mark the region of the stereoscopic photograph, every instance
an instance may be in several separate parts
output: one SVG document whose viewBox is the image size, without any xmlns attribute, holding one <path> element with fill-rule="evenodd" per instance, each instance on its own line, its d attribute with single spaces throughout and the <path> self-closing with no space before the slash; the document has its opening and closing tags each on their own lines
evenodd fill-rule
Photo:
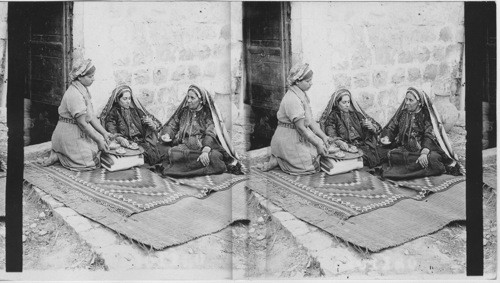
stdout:
<svg viewBox="0 0 500 283">
<path fill-rule="evenodd" d="M 460 2 L 92 2 L 0 2 L 0 264 L 3 278 L 34 280 L 164 280 L 187 279 L 192 280 L 451 279 L 468 279 L 468 207 L 472 203 L 465 192 L 477 191 L 482 198 L 482 279 L 495 279 L 497 271 L 496 114 L 496 2 L 473 6 Z M 477 188 L 469 186 L 466 165 L 471 142 L 471 116 L 478 133 L 482 133 L 481 144 L 475 149 L 482 166 Z M 22 242 L 20 272 L 9 278 L 9 242 Z M 469 52 L 475 53 L 473 74 L 466 69 Z M 22 210 L 22 223 L 14 224 L 14 212 Z M 16 192 L 13 170 L 21 168 Z M 471 96 L 479 111 L 467 111 Z M 15 205 L 14 195 L 23 196 Z"/>
</svg>

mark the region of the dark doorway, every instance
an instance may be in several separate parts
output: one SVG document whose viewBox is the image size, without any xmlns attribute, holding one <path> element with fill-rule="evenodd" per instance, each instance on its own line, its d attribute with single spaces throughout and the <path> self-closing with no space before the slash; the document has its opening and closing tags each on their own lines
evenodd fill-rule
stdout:
<svg viewBox="0 0 500 283">
<path fill-rule="evenodd" d="M 482 43 L 484 50 L 479 54 L 484 54 L 483 61 L 485 74 L 483 84 L 483 102 L 488 104 L 483 113 L 483 132 L 486 132 L 487 145 L 486 148 L 491 148 L 496 147 L 497 134 L 496 133 L 496 109 L 497 83 L 496 79 L 497 77 L 496 70 L 497 72 L 496 55 L 496 12 L 495 5 L 485 5 L 485 12 L 484 29 L 482 32 L 484 40 Z"/>
<path fill-rule="evenodd" d="M 279 107 L 280 102 L 286 90 L 286 77 L 290 67 L 291 48 L 290 35 L 290 2 L 243 2 L 243 31 L 246 73 L 246 84 L 245 103 L 251 107 L 250 122 L 254 125 L 254 129 L 250 136 L 250 149 L 256 149 L 269 146 L 272 136 L 277 125 L 276 113 Z"/>
<path fill-rule="evenodd" d="M 72 2 L 44 2 L 14 3 L 10 2 L 9 7 L 8 24 L 14 24 L 22 28 L 22 32 L 10 36 L 9 40 L 14 40 L 19 48 L 9 50 L 9 68 L 20 68 L 24 70 L 24 77 L 15 79 L 23 80 L 24 89 L 18 91 L 25 97 L 25 145 L 34 144 L 49 141 L 58 119 L 57 109 L 68 84 L 67 78 L 71 64 L 72 34 L 71 30 L 72 24 Z"/>
</svg>

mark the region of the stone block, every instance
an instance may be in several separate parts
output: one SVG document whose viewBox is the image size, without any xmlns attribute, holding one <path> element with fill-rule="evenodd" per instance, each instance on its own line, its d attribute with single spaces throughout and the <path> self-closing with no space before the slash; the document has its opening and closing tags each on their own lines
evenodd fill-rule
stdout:
<svg viewBox="0 0 500 283">
<path fill-rule="evenodd" d="M 185 48 L 179 51 L 179 60 L 184 61 L 189 61 L 194 59 L 194 51 L 191 49 L 187 49 Z"/>
<path fill-rule="evenodd" d="M 462 44 L 456 43 L 458 44 L 455 44 L 447 46 L 446 51 L 446 55 L 445 57 L 447 61 L 456 61 L 456 62 L 460 61 L 460 58 L 462 54 Z"/>
<path fill-rule="evenodd" d="M 222 26 L 220 33 L 220 38 L 227 40 L 231 39 L 231 25 L 229 24 Z"/>
<path fill-rule="evenodd" d="M 444 60 L 445 56 L 445 48 L 442 46 L 437 46 L 433 48 L 432 56 L 436 61 L 440 61 Z"/>
<path fill-rule="evenodd" d="M 415 56 L 418 60 L 418 61 L 422 63 L 428 61 L 430 57 L 430 50 L 425 46 L 420 46 L 416 48 L 415 52 Z"/>
<path fill-rule="evenodd" d="M 140 85 L 148 84 L 150 82 L 151 78 L 150 71 L 147 69 L 142 69 L 137 71 L 136 71 L 133 76 L 134 78 L 134 83 Z"/>
<path fill-rule="evenodd" d="M 408 51 L 401 51 L 398 55 L 398 63 L 403 64 L 410 63 L 414 60 L 412 52 Z"/>
<path fill-rule="evenodd" d="M 154 90 L 147 88 L 143 88 L 136 92 L 137 97 L 146 108 L 148 107 L 146 106 L 152 105 L 154 102 L 155 95 L 153 94 L 155 93 Z"/>
<path fill-rule="evenodd" d="M 0 39 L 7 39 L 7 22 L 0 22 Z"/>
<path fill-rule="evenodd" d="M 93 228 L 93 229 L 82 232 L 78 234 L 81 239 L 86 242 L 94 249 L 99 249 L 116 244 L 119 240 L 118 235 L 112 231 L 106 228 Z"/>
<path fill-rule="evenodd" d="M 171 79 L 174 81 L 178 81 L 183 80 L 187 78 L 187 73 L 186 66 L 182 65 L 181 65 L 177 67 L 172 74 L 172 75 Z"/>
<path fill-rule="evenodd" d="M 387 72 L 385 71 L 375 71 L 372 76 L 373 84 L 373 86 L 377 87 L 381 87 L 387 84 Z"/>
<path fill-rule="evenodd" d="M 382 46 L 384 47 L 376 48 L 375 51 L 375 60 L 376 64 L 389 65 L 391 65 L 395 63 L 395 58 L 396 52 L 393 47 L 387 46 Z"/>
<path fill-rule="evenodd" d="M 142 46 L 135 47 L 138 48 L 133 51 L 132 60 L 134 66 L 146 65 L 153 61 L 153 53 L 149 46 L 144 45 L 140 45 Z"/>
<path fill-rule="evenodd" d="M 204 76 L 212 78 L 216 76 L 216 69 L 214 67 L 216 64 L 216 62 L 211 61 L 207 63 L 206 62 L 204 69 L 204 73 L 203 71 Z"/>
<path fill-rule="evenodd" d="M 435 79 L 437 75 L 438 71 L 438 66 L 435 64 L 430 64 L 425 67 L 425 68 L 423 76 L 424 80 L 429 81 L 431 81 Z"/>
<path fill-rule="evenodd" d="M 451 73 L 451 69 L 449 65 L 446 63 L 444 62 L 439 65 L 439 70 L 438 75 L 444 77 L 450 77 Z"/>
<path fill-rule="evenodd" d="M 129 65 L 130 65 L 131 61 L 130 57 L 127 55 L 120 54 L 120 52 L 119 51 L 115 51 L 112 56 L 113 56 L 112 62 L 114 67 L 125 67 Z"/>
<path fill-rule="evenodd" d="M 49 195 L 44 195 L 40 197 L 42 198 L 42 199 L 46 204 L 52 208 L 52 210 L 56 209 L 57 208 L 64 207 L 64 204 L 60 202 L 57 201 Z"/>
<path fill-rule="evenodd" d="M 420 25 L 413 28 L 414 29 L 408 31 L 411 36 L 410 42 L 423 43 L 428 43 L 433 42 L 437 40 L 437 35 L 435 31 L 433 26 L 424 25 Z"/>
<path fill-rule="evenodd" d="M 404 81 L 405 79 L 405 69 L 401 68 L 398 68 L 393 74 L 391 80 L 392 83 L 397 84 L 398 84 Z"/>
<path fill-rule="evenodd" d="M 280 211 L 273 213 L 273 217 L 277 218 L 280 222 L 284 222 L 292 220 L 297 220 L 297 218 L 291 214 L 287 212 L 283 211 Z"/>
<path fill-rule="evenodd" d="M 371 52 L 369 48 L 365 46 L 362 46 L 355 51 L 351 58 L 351 65 L 353 70 L 357 70 L 358 69 L 367 67 L 371 65 L 372 63 L 372 59 Z"/>
<path fill-rule="evenodd" d="M 76 216 L 80 215 L 75 211 L 67 207 L 60 207 L 55 209 L 54 210 L 54 215 L 60 218 L 61 220 L 66 221 L 67 218 Z"/>
<path fill-rule="evenodd" d="M 155 85 L 159 85 L 164 83 L 167 81 L 168 71 L 166 68 L 160 67 L 153 70 L 153 82 Z"/>
<path fill-rule="evenodd" d="M 354 75 L 352 79 L 353 79 L 354 83 L 353 83 L 355 87 L 360 88 L 367 87 L 369 84 L 369 74 L 367 73 L 359 73 L 355 75 Z"/>
<path fill-rule="evenodd" d="M 440 30 L 439 37 L 440 40 L 445 42 L 449 42 L 453 40 L 453 30 L 450 28 L 452 27 L 446 26 L 448 27 L 444 27 Z"/>
<path fill-rule="evenodd" d="M 117 85 L 118 84 L 125 84 L 130 85 L 132 80 L 132 74 L 127 70 L 117 70 L 113 72 L 114 76 L 114 79 Z"/>
<path fill-rule="evenodd" d="M 328 234 L 322 231 L 318 230 L 319 231 L 316 231 L 301 235 L 297 237 L 297 238 L 302 245 L 310 251 L 315 252 L 327 249 L 331 247 L 333 243 L 332 237 Z"/>
<path fill-rule="evenodd" d="M 348 88 L 348 90 L 351 86 L 351 78 L 349 75 L 345 74 L 334 74 L 333 77 L 333 82 L 335 86 L 336 89 L 343 88 Z"/>
<path fill-rule="evenodd" d="M 366 91 L 361 91 L 357 97 L 357 101 L 362 109 L 366 109 L 371 108 L 374 104 L 375 99 L 374 94 Z"/>
<path fill-rule="evenodd" d="M 93 229 L 92 224 L 91 226 L 91 221 L 84 217 L 79 215 L 75 216 L 73 216 L 65 218 L 65 222 L 72 227 L 75 231 L 75 232 L 79 233 Z"/>
<path fill-rule="evenodd" d="M 411 83 L 412 82 L 419 80 L 421 77 L 421 72 L 419 68 L 413 67 L 408 69 L 408 79 Z"/>
<path fill-rule="evenodd" d="M 201 70 L 199 66 L 197 65 L 190 65 L 188 68 L 188 77 L 190 80 L 194 80 L 200 76 L 201 74 Z"/>
<path fill-rule="evenodd" d="M 175 48 L 171 45 L 163 44 L 161 44 L 155 47 L 155 58 L 160 62 L 175 62 L 176 60 L 176 55 Z"/>
<path fill-rule="evenodd" d="M 212 53 L 212 49 L 207 45 L 203 45 L 197 50 L 196 57 L 200 60 L 204 60 L 208 58 Z M 220 53 L 225 52 L 229 50 L 229 45 L 223 45 L 222 46 L 218 46 L 214 47 L 217 48 L 219 52 Z"/>
<path fill-rule="evenodd" d="M 285 221 L 280 223 L 295 237 L 296 237 L 310 233 L 306 223 L 298 219 L 294 219 L 294 220 Z"/>
</svg>

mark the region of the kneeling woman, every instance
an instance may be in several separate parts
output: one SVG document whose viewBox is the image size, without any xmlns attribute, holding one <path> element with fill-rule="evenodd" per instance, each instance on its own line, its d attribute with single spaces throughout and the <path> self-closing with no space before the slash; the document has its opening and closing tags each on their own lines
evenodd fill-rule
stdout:
<svg viewBox="0 0 500 283">
<path fill-rule="evenodd" d="M 93 83 L 95 68 L 90 60 L 84 60 L 79 65 L 74 68 L 70 74 L 71 83 L 64 95 L 58 108 L 59 120 L 52 136 L 52 149 L 50 157 L 42 162 L 42 166 L 47 166 L 59 161 L 66 168 L 77 171 L 91 170 L 100 167 L 100 155 L 101 151 L 109 149 L 108 144 L 111 134 L 102 127 L 94 112 L 90 94 L 87 88 Z"/>
<path fill-rule="evenodd" d="M 339 146 L 342 150 L 347 151 L 350 144 L 362 149 L 364 154 L 363 157 L 364 165 L 371 168 L 377 166 L 386 159 L 387 150 L 378 145 L 378 140 L 377 136 L 380 132 L 382 128 L 375 120 L 366 114 L 352 98 L 351 93 L 346 89 L 340 89 L 334 93 L 327 107 L 323 113 L 320 120 L 320 124 L 325 131 L 327 135 L 333 139 L 337 146 Z"/>
<path fill-rule="evenodd" d="M 295 175 L 306 174 L 311 174 L 320 171 L 320 155 L 326 155 L 327 145 L 330 141 L 313 118 L 309 97 L 307 96 L 306 91 L 309 90 L 312 84 L 313 71 L 309 68 L 308 64 L 297 64 L 290 70 L 290 74 L 287 79 L 290 86 L 282 100 L 277 114 L 278 126 L 271 140 L 271 159 L 259 168 L 265 172 L 278 165 L 284 172 Z"/>
<path fill-rule="evenodd" d="M 160 131 L 161 139 L 172 146 L 169 152 L 169 158 L 164 163 L 163 175 L 173 177 L 189 177 L 223 173 L 229 171 L 232 173 L 239 173 L 239 164 L 219 112 L 218 112 L 212 99 L 206 90 L 196 85 L 191 85 L 188 89 L 187 96 L 173 115 Z"/>
<path fill-rule="evenodd" d="M 128 147 L 130 143 L 135 142 L 144 149 L 145 162 L 151 165 L 157 164 L 167 158 L 168 151 L 167 147 L 158 142 L 158 130 L 162 123 L 148 112 L 137 99 L 133 96 L 131 87 L 125 85 L 121 85 L 114 89 L 110 98 L 101 115 L 101 122 L 109 132 L 116 135 L 116 140 L 124 147 Z"/>
<path fill-rule="evenodd" d="M 388 155 L 390 167 L 383 169 L 383 176 L 387 178 L 396 179 L 408 179 L 439 175 L 445 173 L 455 175 L 459 175 L 459 165 L 456 161 L 454 152 L 440 121 L 439 115 L 433 106 L 426 94 L 411 87 L 408 90 L 404 101 L 386 126 L 382 132 L 381 142 L 385 144 L 390 143 L 393 148 Z"/>
</svg>

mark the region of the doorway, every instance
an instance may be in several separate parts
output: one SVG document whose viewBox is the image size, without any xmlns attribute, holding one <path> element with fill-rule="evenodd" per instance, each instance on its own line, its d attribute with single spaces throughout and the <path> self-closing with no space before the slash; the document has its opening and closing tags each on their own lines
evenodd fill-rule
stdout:
<svg viewBox="0 0 500 283">
<path fill-rule="evenodd" d="M 249 136 L 250 150 L 269 146 L 273 134 L 277 126 L 276 114 L 282 98 L 286 91 L 286 77 L 290 68 L 291 49 L 290 32 L 290 2 L 243 2 L 243 31 L 246 83 L 245 103 L 251 107 L 250 122 L 253 126 L 253 131 Z"/>
<path fill-rule="evenodd" d="M 57 108 L 68 85 L 68 76 L 71 64 L 72 36 L 72 10 L 73 4 L 69 2 L 38 2 L 20 3 L 10 2 L 9 7 L 8 24 L 21 27 L 22 32 L 10 36 L 9 40 L 16 42 L 17 49 L 9 50 L 9 68 L 22 68 L 24 76 L 12 79 L 22 80 L 24 88 L 16 91 L 23 96 L 25 100 L 25 145 L 37 144 L 50 140 L 58 120 Z"/>
</svg>

